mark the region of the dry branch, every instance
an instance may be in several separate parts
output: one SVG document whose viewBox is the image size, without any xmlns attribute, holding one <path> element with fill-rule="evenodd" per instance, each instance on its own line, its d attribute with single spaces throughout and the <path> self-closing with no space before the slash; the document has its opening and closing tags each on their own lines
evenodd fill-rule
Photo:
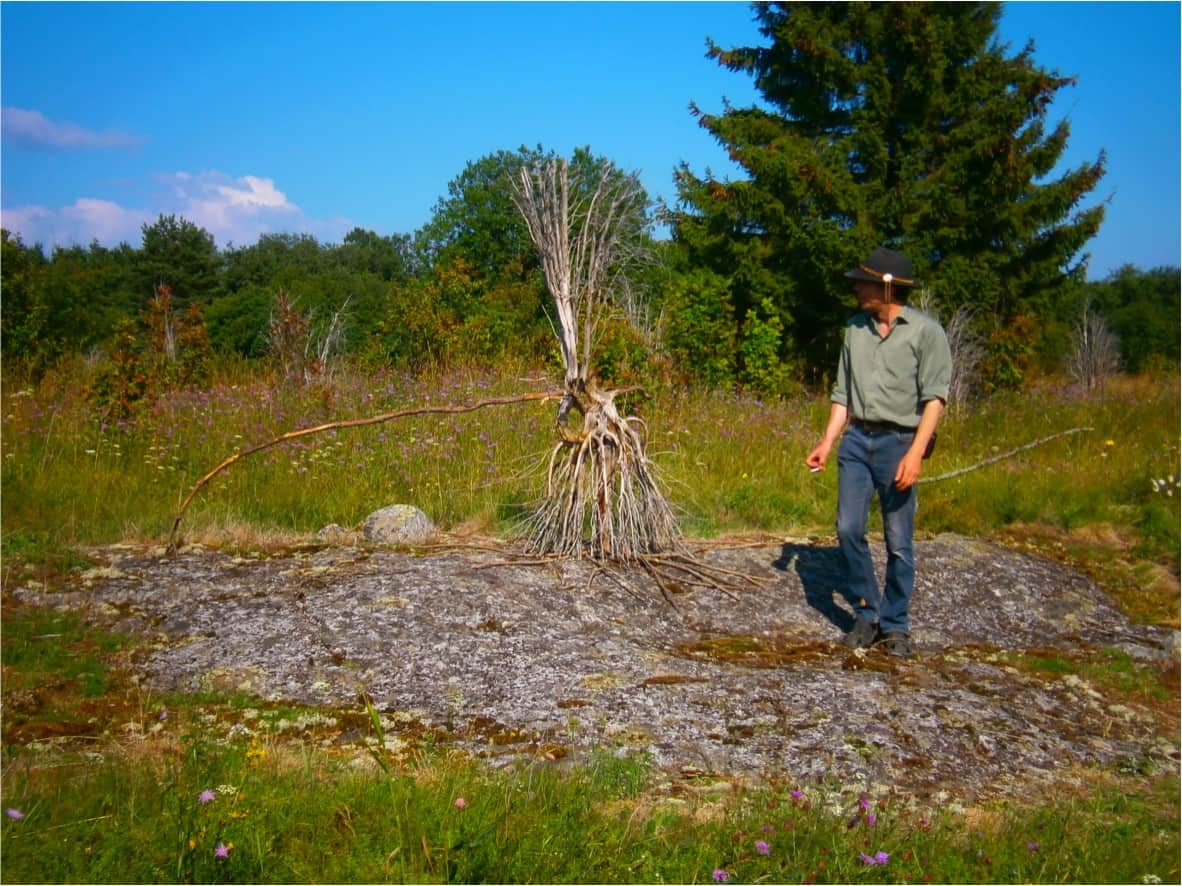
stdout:
<svg viewBox="0 0 1182 886">
<path fill-rule="evenodd" d="M 374 425 L 405 417 L 427 414 L 454 414 L 470 412 L 490 406 L 530 401 L 543 401 L 560 399 L 562 395 L 556 392 L 533 392 L 514 396 L 486 399 L 475 403 L 456 406 L 435 406 L 401 410 L 367 418 L 336 421 L 309 428 L 297 429 L 229 456 L 197 481 L 195 485 L 183 502 L 175 516 L 169 536 L 168 551 L 172 554 L 176 549 L 176 534 L 185 511 L 196 495 L 207 483 L 224 470 L 243 458 L 271 448 L 283 442 L 327 431 Z"/>
<path fill-rule="evenodd" d="M 1065 436 L 1095 430 L 1091 427 L 1079 427 L 1056 433 L 1039 439 L 1004 453 L 972 465 L 933 477 L 919 479 L 920 484 L 942 481 L 956 477 L 996 463 L 1046 443 Z"/>
</svg>

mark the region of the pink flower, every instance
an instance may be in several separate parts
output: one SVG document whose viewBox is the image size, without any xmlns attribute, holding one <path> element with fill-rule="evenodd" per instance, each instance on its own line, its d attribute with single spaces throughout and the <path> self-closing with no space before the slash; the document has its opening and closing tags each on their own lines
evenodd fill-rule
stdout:
<svg viewBox="0 0 1182 886">
<path fill-rule="evenodd" d="M 713 880 L 717 882 L 725 882 L 729 880 L 729 873 L 724 869 L 715 869 L 712 874 Z"/>
<path fill-rule="evenodd" d="M 765 856 L 770 855 L 770 846 L 766 841 L 760 840 L 755 843 L 755 848 L 758 853 Z"/>
<path fill-rule="evenodd" d="M 25 817 L 24 813 L 18 809 L 10 807 L 6 809 L 6 815 L 13 820 L 23 820 Z"/>
<path fill-rule="evenodd" d="M 214 790 L 207 788 L 199 793 L 198 798 L 198 802 L 203 804 L 211 802 L 216 799 L 216 794 Z"/>
<path fill-rule="evenodd" d="M 219 843 L 214 850 L 214 854 L 215 858 L 228 858 L 230 851 L 230 847 L 223 843 Z"/>
<path fill-rule="evenodd" d="M 459 809 L 464 809 L 467 805 L 466 799 L 463 797 L 458 797 L 454 802 L 454 806 Z"/>
</svg>

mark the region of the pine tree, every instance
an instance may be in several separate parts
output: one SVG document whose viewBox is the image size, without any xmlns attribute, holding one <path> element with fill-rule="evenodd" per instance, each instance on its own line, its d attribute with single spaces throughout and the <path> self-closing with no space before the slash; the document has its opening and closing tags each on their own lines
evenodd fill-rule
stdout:
<svg viewBox="0 0 1182 886">
<path fill-rule="evenodd" d="M 1067 142 L 1070 127 L 1065 120 L 1048 130 L 1046 116 L 1056 93 L 1074 80 L 1037 67 L 1032 43 L 1014 56 L 996 37 L 999 3 L 777 3 L 752 6 L 766 45 L 724 49 L 711 42 L 709 54 L 727 69 L 752 75 L 764 101 L 756 107 L 725 107 L 719 115 L 692 108 L 701 125 L 725 147 L 747 177 L 731 180 L 697 176 L 683 163 L 676 174 L 680 202 L 673 216 L 675 236 L 696 263 L 730 277 L 737 323 L 770 297 L 785 328 L 784 358 L 803 358 L 816 370 L 830 369 L 850 288 L 841 275 L 878 244 L 906 251 L 938 305 L 949 312 L 965 303 L 998 320 L 1047 304 L 1071 278 L 1083 275 L 1082 248 L 1103 221 L 1103 206 L 1081 209 L 1080 203 L 1104 174 L 1105 157 L 1050 178 Z"/>
</svg>

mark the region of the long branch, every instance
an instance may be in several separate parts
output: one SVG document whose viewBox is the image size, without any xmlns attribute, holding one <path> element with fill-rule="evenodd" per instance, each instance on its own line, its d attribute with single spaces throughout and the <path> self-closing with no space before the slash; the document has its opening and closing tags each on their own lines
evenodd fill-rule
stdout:
<svg viewBox="0 0 1182 886">
<path fill-rule="evenodd" d="M 922 478 L 917 482 L 921 484 L 941 481 L 949 479 L 980 469 L 1061 437 L 1094 430 L 1092 427 L 1079 427 L 1049 435 L 1007 452 L 972 465 L 930 478 Z"/>
<path fill-rule="evenodd" d="M 175 516 L 169 536 L 168 551 L 174 553 L 176 534 L 185 511 L 202 487 L 224 470 L 242 458 L 268 449 L 286 441 L 331 430 L 368 426 L 390 421 L 394 419 L 423 414 L 451 414 L 471 412 L 488 406 L 530 401 L 544 401 L 562 398 L 562 392 L 533 392 L 509 397 L 493 398 L 459 406 L 432 406 L 401 410 L 367 418 L 336 421 L 309 428 L 297 429 L 229 456 L 197 481 Z"/>
</svg>

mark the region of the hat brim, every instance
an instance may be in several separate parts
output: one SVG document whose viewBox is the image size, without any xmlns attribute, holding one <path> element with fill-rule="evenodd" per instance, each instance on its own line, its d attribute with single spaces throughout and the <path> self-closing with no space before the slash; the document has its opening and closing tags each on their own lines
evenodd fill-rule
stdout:
<svg viewBox="0 0 1182 886">
<path fill-rule="evenodd" d="M 845 273 L 845 277 L 852 279 L 880 283 L 884 282 L 882 278 L 868 273 L 860 269 L 855 269 Z M 908 288 L 915 288 L 918 284 L 914 281 L 908 283 L 896 278 L 892 280 L 892 286 L 900 286 Z"/>
</svg>

